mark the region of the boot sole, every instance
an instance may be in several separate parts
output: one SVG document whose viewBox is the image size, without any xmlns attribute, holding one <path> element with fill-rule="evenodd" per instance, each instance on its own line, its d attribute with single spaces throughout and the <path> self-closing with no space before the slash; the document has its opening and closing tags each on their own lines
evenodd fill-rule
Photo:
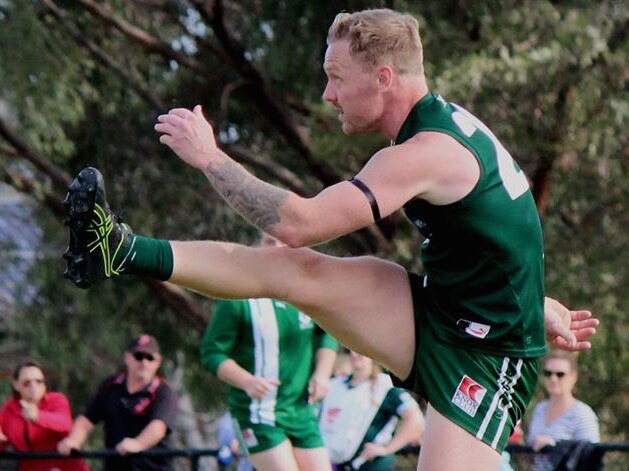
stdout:
<svg viewBox="0 0 629 471">
<path fill-rule="evenodd" d="M 70 230 L 70 240 L 68 248 L 63 255 L 68 264 L 63 276 L 73 281 L 79 288 L 89 288 L 96 280 L 91 279 L 88 275 L 90 267 L 89 258 L 89 250 L 85 236 L 81 237 L 87 228 L 94 209 L 98 185 L 98 171 L 90 167 L 80 172 L 68 188 L 67 196 L 63 202 L 66 212 L 64 223 Z"/>
</svg>

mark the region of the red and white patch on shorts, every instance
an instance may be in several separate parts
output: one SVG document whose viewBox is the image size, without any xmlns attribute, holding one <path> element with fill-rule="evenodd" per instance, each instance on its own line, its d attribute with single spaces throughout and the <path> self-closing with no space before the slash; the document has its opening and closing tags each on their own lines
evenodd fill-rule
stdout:
<svg viewBox="0 0 629 471">
<path fill-rule="evenodd" d="M 474 417 L 487 391 L 487 389 L 482 386 L 467 375 L 464 375 L 461 380 L 453 396 L 451 401 L 470 416 Z"/>
</svg>

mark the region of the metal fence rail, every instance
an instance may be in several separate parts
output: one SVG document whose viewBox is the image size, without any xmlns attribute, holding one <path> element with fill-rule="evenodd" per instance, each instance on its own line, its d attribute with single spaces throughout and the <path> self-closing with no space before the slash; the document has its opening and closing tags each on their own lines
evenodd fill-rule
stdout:
<svg viewBox="0 0 629 471">
<path fill-rule="evenodd" d="M 210 456 L 215 458 L 221 464 L 228 463 L 233 457 L 229 447 L 222 447 L 220 448 L 195 448 L 173 449 L 155 449 L 127 455 L 126 456 L 140 457 L 142 456 L 181 457 L 190 459 L 190 471 L 199 471 L 199 458 Z M 115 449 L 103 449 L 101 450 L 89 450 L 75 451 L 69 456 L 61 455 L 55 451 L 41 452 L 24 452 L 10 451 L 0 452 L 0 461 L 5 460 L 38 459 L 66 459 L 75 458 L 98 459 L 102 460 L 106 458 L 122 457 Z"/>
<path fill-rule="evenodd" d="M 540 452 L 536 452 L 529 446 L 511 444 L 506 447 L 513 457 L 540 454 L 552 454 L 562 453 L 563 457 L 557 469 L 566 470 L 577 470 L 584 469 L 585 460 L 600 457 L 602 461 L 605 455 L 613 452 L 625 454 L 629 454 L 629 443 L 599 443 L 595 444 L 582 442 L 565 441 L 552 448 L 548 447 Z M 199 471 L 199 460 L 203 457 L 213 456 L 218 462 L 219 467 L 232 461 L 233 456 L 228 446 L 219 448 L 194 448 L 149 450 L 131 455 L 134 456 L 150 456 L 181 457 L 190 459 L 190 471 Z M 0 452 L 0 462 L 7 460 L 36 459 L 67 458 L 103 459 L 113 457 L 121 457 L 114 449 L 104 449 L 102 450 L 86 450 L 73 452 L 71 456 L 64 456 L 52 451 L 48 452 L 20 452 L 10 451 Z M 399 451 L 400 455 L 417 455 L 420 449 L 419 447 L 407 447 Z M 629 469 L 626 467 L 618 469 Z"/>
</svg>

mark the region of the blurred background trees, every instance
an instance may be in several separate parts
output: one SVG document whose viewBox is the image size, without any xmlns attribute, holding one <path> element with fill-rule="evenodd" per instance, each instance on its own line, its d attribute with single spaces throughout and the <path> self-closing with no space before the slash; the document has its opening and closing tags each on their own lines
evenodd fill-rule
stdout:
<svg viewBox="0 0 629 471">
<path fill-rule="evenodd" d="M 628 211 L 629 191 L 629 3 L 616 1 L 507 1 L 467 2 L 459 0 L 416 2 L 397 1 L 215 0 L 0 0 L 0 181 L 5 184 L 0 193 L 0 348 L 5 376 L 15 359 L 28 354 L 44 360 L 59 387 L 70 392 L 72 403 L 80 409 L 99 379 L 117 368 L 127 337 L 146 330 L 160 338 L 167 358 L 185 357 L 184 384 L 199 411 L 221 406 L 221 387 L 198 367 L 197 351 L 200 335 L 209 318 L 213 302 L 167 284 L 129 277 L 125 283 L 104 283 L 86 292 L 77 289 L 61 276 L 65 265 L 60 256 L 68 242 L 61 205 L 69 179 L 85 165 L 97 166 L 107 178 L 110 202 L 139 233 L 165 238 L 211 238 L 251 243 L 256 232 L 220 200 L 198 172 L 193 171 L 158 143 L 153 127 L 157 115 L 173 107 L 191 107 L 200 102 L 215 125 L 224 149 L 260 177 L 304 195 L 312 195 L 326 185 L 352 176 L 377 147 L 388 144 L 377 136 L 343 137 L 334 111 L 320 100 L 325 81 L 321 68 L 327 29 L 337 12 L 383 6 L 411 12 L 420 20 L 429 85 L 452 101 L 460 103 L 488 123 L 527 172 L 546 228 L 547 292 L 575 307 L 589 306 L 603 321 L 591 352 L 581 355 L 580 396 L 600 413 L 606 441 L 626 440 L 629 427 Z M 420 239 L 398 213 L 375 226 L 319 248 L 337 254 L 375 253 L 398 261 L 416 271 Z"/>
</svg>

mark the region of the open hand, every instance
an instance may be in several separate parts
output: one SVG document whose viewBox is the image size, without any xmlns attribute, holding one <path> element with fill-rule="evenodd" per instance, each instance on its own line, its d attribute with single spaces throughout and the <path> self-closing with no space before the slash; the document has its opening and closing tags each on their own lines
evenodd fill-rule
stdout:
<svg viewBox="0 0 629 471">
<path fill-rule="evenodd" d="M 200 105 L 196 105 L 192 111 L 184 108 L 171 109 L 167 114 L 160 115 L 157 119 L 158 123 L 153 127 L 161 134 L 159 141 L 168 146 L 184 161 L 193 167 L 203 169 L 210 163 L 212 156 L 218 151 L 212 126 L 205 118 Z"/>
<path fill-rule="evenodd" d="M 554 299 L 546 297 L 544 307 L 546 336 L 547 340 L 553 347 L 573 352 L 587 350 L 591 348 L 590 338 L 596 333 L 596 328 L 599 324 L 599 320 L 593 317 L 591 312 L 587 310 L 570 310 L 562 304 Z"/>
</svg>

